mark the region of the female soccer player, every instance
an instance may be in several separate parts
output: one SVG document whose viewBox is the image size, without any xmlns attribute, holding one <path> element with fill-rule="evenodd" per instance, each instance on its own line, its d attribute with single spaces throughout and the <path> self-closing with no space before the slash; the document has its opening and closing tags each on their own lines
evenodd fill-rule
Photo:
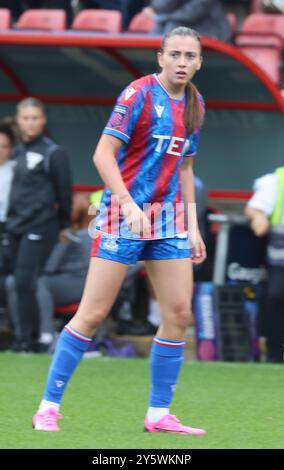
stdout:
<svg viewBox="0 0 284 470">
<path fill-rule="evenodd" d="M 179 26 L 165 36 L 158 57 L 161 73 L 146 76 L 131 83 L 121 94 L 95 151 L 94 162 L 106 186 L 102 199 L 88 275 L 82 300 L 77 313 L 61 333 L 49 372 L 46 388 L 39 409 L 32 420 L 35 430 L 58 431 L 59 406 L 65 388 L 82 356 L 87 349 L 96 329 L 108 313 L 116 297 L 129 264 L 143 259 L 160 304 L 162 320 L 151 349 L 151 387 L 148 410 L 144 422 L 145 430 L 149 432 L 169 432 L 187 434 L 206 434 L 204 430 L 182 425 L 175 415 L 170 414 L 169 409 L 183 359 L 186 331 L 190 316 L 191 301 L 189 291 L 192 285 L 192 261 L 200 264 L 206 257 L 205 246 L 201 238 L 194 213 L 187 210 L 187 205 L 194 203 L 193 162 L 198 144 L 200 127 L 203 121 L 204 109 L 202 98 L 190 80 L 202 65 L 200 38 L 194 30 Z M 190 219 L 188 226 L 183 225 L 182 199 Z M 194 246 L 190 247 L 188 233 L 194 230 Z"/>
</svg>

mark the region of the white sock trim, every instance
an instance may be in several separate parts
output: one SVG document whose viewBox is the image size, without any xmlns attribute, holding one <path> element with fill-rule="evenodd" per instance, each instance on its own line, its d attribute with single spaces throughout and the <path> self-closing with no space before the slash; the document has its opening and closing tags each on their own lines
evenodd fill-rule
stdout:
<svg viewBox="0 0 284 470">
<path fill-rule="evenodd" d="M 51 408 L 57 410 L 55 411 L 59 411 L 60 405 L 61 404 L 53 402 L 46 400 L 42 400 L 39 406 L 39 411 L 43 412 Z"/>
<path fill-rule="evenodd" d="M 162 417 L 168 414 L 169 414 L 169 408 L 155 407 L 149 407 L 147 413 L 147 418 L 148 418 L 150 422 L 155 422 L 159 421 Z"/>
</svg>

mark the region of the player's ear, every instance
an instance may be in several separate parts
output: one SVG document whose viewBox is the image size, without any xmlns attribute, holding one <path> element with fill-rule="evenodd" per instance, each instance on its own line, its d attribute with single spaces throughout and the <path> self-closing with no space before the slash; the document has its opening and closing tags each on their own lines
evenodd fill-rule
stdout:
<svg viewBox="0 0 284 470">
<path fill-rule="evenodd" d="M 200 60 L 198 65 L 196 69 L 197 71 L 201 69 L 203 62 L 203 56 L 200 56 Z"/>
<path fill-rule="evenodd" d="M 47 124 L 47 117 L 45 113 L 43 115 L 42 121 L 44 126 L 48 125 Z"/>
<path fill-rule="evenodd" d="M 161 69 L 163 69 L 163 54 L 161 50 L 160 49 L 157 53 L 157 61 Z"/>
</svg>

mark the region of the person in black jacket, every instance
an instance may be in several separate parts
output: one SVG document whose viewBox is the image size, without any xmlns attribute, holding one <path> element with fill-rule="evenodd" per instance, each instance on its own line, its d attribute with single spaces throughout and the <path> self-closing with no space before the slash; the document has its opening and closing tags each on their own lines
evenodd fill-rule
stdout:
<svg viewBox="0 0 284 470">
<path fill-rule="evenodd" d="M 229 41 L 231 36 L 229 24 L 224 9 L 220 0 L 151 0 L 149 6 L 143 10 L 146 14 L 153 15 L 156 23 L 153 33 L 158 34 L 164 34 L 179 26 L 186 26 L 195 29 L 201 35 L 212 37 L 225 41 Z"/>
<path fill-rule="evenodd" d="M 21 340 L 17 346 L 18 350 L 36 351 L 39 332 L 39 315 L 36 297 L 36 286 L 37 280 L 53 247 L 59 238 L 64 239 L 64 231 L 70 224 L 72 188 L 71 172 L 68 158 L 64 149 L 43 135 L 46 124 L 46 117 L 42 103 L 34 98 L 26 98 L 17 105 L 17 121 L 23 141 L 16 148 L 14 153 L 15 167 L 10 196 L 6 228 L 9 235 L 12 264 L 19 304 L 20 314 Z"/>
</svg>

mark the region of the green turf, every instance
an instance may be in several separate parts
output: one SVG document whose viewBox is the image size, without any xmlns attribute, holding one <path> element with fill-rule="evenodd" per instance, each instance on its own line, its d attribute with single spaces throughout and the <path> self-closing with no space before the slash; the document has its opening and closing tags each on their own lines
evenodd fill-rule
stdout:
<svg viewBox="0 0 284 470">
<path fill-rule="evenodd" d="M 208 436 L 194 436 L 142 433 L 144 414 L 147 406 L 148 386 L 148 361 L 144 359 L 89 358 L 83 360 L 66 392 L 62 408 L 61 433 L 46 433 L 36 432 L 31 429 L 31 418 L 39 402 L 46 378 L 50 357 L 45 355 L 19 355 L 0 352 L 0 448 L 34 448 L 136 449 L 179 449 L 208 449 L 283 448 L 284 440 L 283 374 L 284 370 L 283 365 L 185 362 L 175 396 L 171 411 L 181 417 L 184 423 L 208 429 Z"/>
</svg>

